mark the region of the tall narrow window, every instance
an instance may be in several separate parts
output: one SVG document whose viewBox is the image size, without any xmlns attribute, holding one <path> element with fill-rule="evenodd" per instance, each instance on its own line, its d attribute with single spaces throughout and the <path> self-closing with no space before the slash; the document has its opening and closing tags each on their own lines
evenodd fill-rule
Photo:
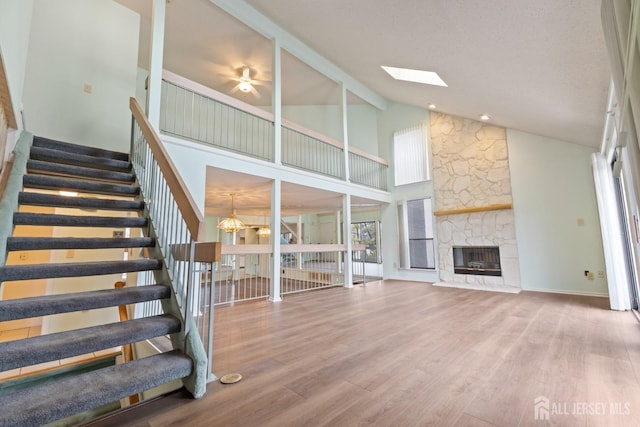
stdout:
<svg viewBox="0 0 640 427">
<path fill-rule="evenodd" d="M 430 175 L 427 144 L 427 130 L 425 125 L 421 125 L 400 131 L 394 133 L 394 174 L 396 186 L 425 181 L 430 180 Z"/>
<path fill-rule="evenodd" d="M 409 200 L 404 204 L 398 205 L 400 260 L 401 268 L 431 269 L 435 268 L 435 261 L 431 198 Z"/>
</svg>

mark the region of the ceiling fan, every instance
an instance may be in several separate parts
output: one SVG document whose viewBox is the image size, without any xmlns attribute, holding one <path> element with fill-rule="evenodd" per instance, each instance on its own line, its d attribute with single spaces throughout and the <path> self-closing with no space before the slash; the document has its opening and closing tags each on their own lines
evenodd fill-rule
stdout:
<svg viewBox="0 0 640 427">
<path fill-rule="evenodd" d="M 252 93 L 256 98 L 260 98 L 261 95 L 254 86 L 266 84 L 267 82 L 260 80 L 253 79 L 251 76 L 251 70 L 248 66 L 243 66 L 239 70 L 239 77 L 233 77 L 232 80 L 238 82 L 231 91 L 232 92 L 240 91 L 246 93 Z"/>
</svg>

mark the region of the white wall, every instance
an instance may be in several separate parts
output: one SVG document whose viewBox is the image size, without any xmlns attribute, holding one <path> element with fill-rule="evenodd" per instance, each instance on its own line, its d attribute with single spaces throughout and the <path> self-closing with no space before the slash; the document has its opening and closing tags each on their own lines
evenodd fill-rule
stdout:
<svg viewBox="0 0 640 427">
<path fill-rule="evenodd" d="M 587 147 L 508 129 L 507 136 L 517 240 L 520 259 L 521 285 L 523 289 L 584 294 L 607 295 L 606 279 L 598 277 L 598 272 L 605 270 L 603 252 L 590 156 L 594 150 Z M 594 273 L 595 279 L 590 282 L 584 274 L 585 269 Z"/>
<path fill-rule="evenodd" d="M 340 108 L 335 105 L 282 105 L 282 118 L 303 126 L 307 128 L 323 134 L 337 141 L 343 141 L 342 122 Z"/>
<path fill-rule="evenodd" d="M 13 107 L 18 127 L 21 128 L 21 121 L 20 112 L 23 102 L 24 77 L 26 65 L 33 6 L 33 0 L 1 0 L 0 5 L 0 50 L 3 58 L 11 95 Z"/>
<path fill-rule="evenodd" d="M 352 104 L 347 106 L 348 140 L 349 146 L 357 148 L 374 155 L 378 155 L 379 150 L 377 121 L 378 119 L 378 110 L 374 107 L 368 104 Z"/>
<path fill-rule="evenodd" d="M 35 134 L 87 145 L 128 152 L 131 120 L 128 107 L 129 97 L 136 95 L 136 83 L 139 28 L 139 15 L 132 11 L 110 0 L 62 0 L 53 2 L 49 0 L 35 0 L 34 5 L 25 81 L 24 102 L 28 130 Z M 92 85 L 92 92 L 87 94 L 84 90 L 84 84 Z"/>
</svg>

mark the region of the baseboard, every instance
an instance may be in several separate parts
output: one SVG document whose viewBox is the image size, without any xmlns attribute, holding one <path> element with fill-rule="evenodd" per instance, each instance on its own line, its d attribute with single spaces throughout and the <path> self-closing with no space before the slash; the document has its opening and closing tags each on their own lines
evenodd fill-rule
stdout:
<svg viewBox="0 0 640 427">
<path fill-rule="evenodd" d="M 567 290 L 545 289 L 527 289 L 523 288 L 522 291 L 533 292 L 551 293 L 560 294 L 597 297 L 606 298 L 610 295 L 599 292 L 595 292 L 573 291 Z"/>
</svg>

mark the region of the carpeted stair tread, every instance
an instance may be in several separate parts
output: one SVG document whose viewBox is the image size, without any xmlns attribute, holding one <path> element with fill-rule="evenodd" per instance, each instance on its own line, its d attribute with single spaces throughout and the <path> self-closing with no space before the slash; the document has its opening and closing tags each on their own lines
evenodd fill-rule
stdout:
<svg viewBox="0 0 640 427">
<path fill-rule="evenodd" d="M 70 197 L 51 194 L 32 192 L 21 192 L 19 195 L 19 203 L 23 205 L 64 207 L 85 209 L 120 210 L 140 210 L 144 209 L 144 202 L 135 200 L 104 199 L 89 197 Z"/>
<path fill-rule="evenodd" d="M 81 179 L 34 174 L 26 174 L 23 178 L 23 185 L 27 188 L 33 188 L 53 190 L 76 191 L 91 193 L 110 195 L 127 195 L 134 196 L 139 194 L 140 190 L 138 186 L 134 185 L 121 184 Z"/>
<path fill-rule="evenodd" d="M 65 215 L 18 212 L 14 214 L 13 221 L 14 225 L 37 225 L 60 226 L 91 227 L 112 227 L 116 228 L 137 227 L 143 227 L 147 225 L 147 219 L 143 217 L 122 217 L 100 216 L 87 216 Z"/>
<path fill-rule="evenodd" d="M 129 155 L 125 153 L 91 147 L 55 140 L 47 138 L 35 136 L 33 142 L 32 146 L 40 147 L 81 154 L 94 157 L 100 157 L 126 161 L 129 159 Z"/>
<path fill-rule="evenodd" d="M 168 298 L 171 294 L 170 287 L 163 285 L 149 285 L 145 286 L 136 286 L 114 289 L 51 295 L 16 299 L 0 300 L 0 321 L 5 321 L 85 310 L 123 305 Z"/>
<path fill-rule="evenodd" d="M 36 160 L 28 160 L 27 165 L 27 170 L 32 173 L 44 173 L 77 177 L 124 182 L 134 182 L 134 175 L 131 173 L 119 172 L 69 165 L 57 163 L 53 163 Z"/>
<path fill-rule="evenodd" d="M 30 151 L 30 159 L 78 166 L 123 172 L 129 172 L 131 169 L 131 163 L 126 161 L 90 156 L 45 148 L 39 147 L 32 147 Z"/>
<path fill-rule="evenodd" d="M 144 271 L 153 270 L 159 270 L 162 266 L 162 261 L 155 259 L 135 259 L 137 260 L 119 261 L 111 261 L 72 263 L 34 264 L 12 265 L 7 265 L 0 267 L 0 282 L 10 281 L 52 278 L 73 277 L 115 274 Z"/>
<path fill-rule="evenodd" d="M 7 251 L 37 250 L 68 249 L 95 249 L 118 248 L 149 247 L 154 246 L 155 242 L 153 238 L 144 237 L 138 238 L 92 238 L 54 237 L 9 237 L 7 240 Z"/>
<path fill-rule="evenodd" d="M 95 326 L 0 343 L 0 372 L 55 360 L 59 360 L 71 357 L 144 340 L 175 333 L 181 331 L 181 321 L 174 316 L 169 314 L 161 315 Z"/>
<path fill-rule="evenodd" d="M 32 426 L 46 424 L 120 399 L 190 375 L 193 369 L 193 361 L 179 350 L 174 350 L 127 363 L 113 366 L 25 389 L 8 396 L 0 396 L 0 425 L 13 426 Z"/>
</svg>

